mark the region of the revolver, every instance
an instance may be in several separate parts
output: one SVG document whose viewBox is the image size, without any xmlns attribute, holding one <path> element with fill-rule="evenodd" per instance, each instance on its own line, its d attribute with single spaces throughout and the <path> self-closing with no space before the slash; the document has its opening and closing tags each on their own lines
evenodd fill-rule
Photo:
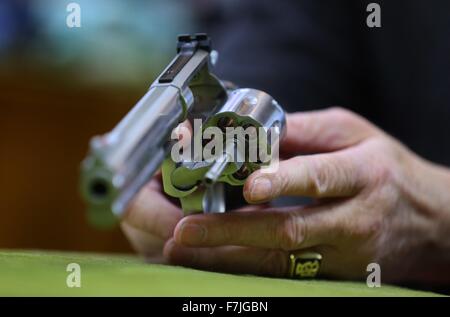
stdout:
<svg viewBox="0 0 450 317">
<path fill-rule="evenodd" d="M 218 53 L 212 49 L 210 38 L 205 34 L 178 35 L 177 55 L 151 85 L 147 92 L 113 130 L 105 134 L 91 138 L 89 152 L 81 165 L 80 187 L 83 200 L 88 204 L 88 221 L 99 227 L 111 227 L 124 215 L 132 200 L 157 171 L 161 168 L 164 191 L 167 195 L 178 198 L 185 214 L 197 212 L 225 212 L 225 190 L 227 186 L 242 186 L 249 175 L 255 170 L 272 166 L 276 156 L 278 143 L 285 133 L 286 127 L 285 113 L 279 104 L 268 94 L 260 90 L 234 87 L 231 83 L 219 79 L 210 71 L 217 61 Z M 193 131 L 189 140 L 185 139 L 182 147 L 174 136 L 174 132 L 181 122 L 187 122 Z M 205 156 L 206 149 L 210 155 Z"/>
</svg>

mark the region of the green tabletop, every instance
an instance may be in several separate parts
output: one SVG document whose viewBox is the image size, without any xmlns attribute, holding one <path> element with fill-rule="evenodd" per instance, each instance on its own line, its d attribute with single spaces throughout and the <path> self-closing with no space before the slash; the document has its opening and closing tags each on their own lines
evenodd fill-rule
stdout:
<svg viewBox="0 0 450 317">
<path fill-rule="evenodd" d="M 214 273 L 179 267 L 149 264 L 143 263 L 139 258 L 131 256 L 78 253 L 69 253 L 42 251 L 22 251 L 0 250 L 0 296 L 7 296 L 433 296 L 433 293 L 423 292 L 385 285 L 378 288 L 368 288 L 365 283 L 317 280 L 303 281 Z M 66 283 L 67 276 L 72 272 L 66 272 L 67 264 L 76 263 L 80 265 L 81 271 L 81 288 L 69 288 Z"/>
</svg>

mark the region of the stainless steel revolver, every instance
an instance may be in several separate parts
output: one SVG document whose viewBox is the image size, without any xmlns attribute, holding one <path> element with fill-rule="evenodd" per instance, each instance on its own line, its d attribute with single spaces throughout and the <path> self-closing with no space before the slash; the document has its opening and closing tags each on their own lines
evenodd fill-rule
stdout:
<svg viewBox="0 0 450 317">
<path fill-rule="evenodd" d="M 91 139 L 89 153 L 82 163 L 80 184 L 82 196 L 88 206 L 88 217 L 91 223 L 101 227 L 113 226 L 126 211 L 131 201 L 161 166 L 164 190 L 170 196 L 179 198 L 185 213 L 200 212 L 225 212 L 224 186 L 241 186 L 254 170 L 267 166 L 274 160 L 276 143 L 285 134 L 285 115 L 283 110 L 273 98 L 264 92 L 253 89 L 239 89 L 226 82 L 220 80 L 209 71 L 217 61 L 218 53 L 211 48 L 210 38 L 205 34 L 178 36 L 177 55 L 152 84 L 146 94 L 111 132 Z M 190 157 L 180 153 L 181 159 L 174 159 L 174 147 L 177 143 L 171 132 L 182 122 L 187 121 L 194 127 L 200 122 L 198 131 L 194 131 L 192 139 L 180 152 L 190 152 Z M 211 156 L 207 159 L 201 157 L 209 143 L 205 143 L 204 135 L 208 128 L 213 128 L 216 134 L 208 137 L 214 140 L 217 147 L 210 148 Z M 250 157 L 250 149 L 257 149 L 256 156 Z M 242 135 L 234 131 L 244 131 Z M 188 151 L 197 147 L 197 151 Z"/>
</svg>

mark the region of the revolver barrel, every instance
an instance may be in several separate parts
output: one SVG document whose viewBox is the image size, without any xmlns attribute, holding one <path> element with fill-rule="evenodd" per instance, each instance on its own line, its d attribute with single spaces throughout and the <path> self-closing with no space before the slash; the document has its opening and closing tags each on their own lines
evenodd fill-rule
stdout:
<svg viewBox="0 0 450 317">
<path fill-rule="evenodd" d="M 198 34 L 194 36 L 180 36 L 177 49 L 178 54 L 151 86 L 149 90 L 133 108 L 112 131 L 102 136 L 97 136 L 92 139 L 90 145 L 90 152 L 82 163 L 81 180 L 81 193 L 88 206 L 88 216 L 91 223 L 101 227 L 113 226 L 124 213 L 131 200 L 148 181 L 160 166 L 168 153 L 170 144 L 170 134 L 175 127 L 187 118 L 187 114 L 194 108 L 194 94 L 203 93 L 202 103 L 198 102 L 197 108 L 203 113 L 214 110 L 214 107 L 226 94 L 221 84 L 208 70 L 210 54 L 210 40 L 205 34 Z"/>
<path fill-rule="evenodd" d="M 178 90 L 173 87 L 156 87 L 150 89 L 127 116 L 109 133 L 103 136 L 94 137 L 91 141 L 90 154 L 82 163 L 82 194 L 89 206 L 90 220 L 96 224 L 106 226 L 115 222 L 115 217 L 120 217 L 124 212 L 129 202 L 156 171 L 166 156 L 168 149 L 168 142 L 171 130 L 183 119 L 183 111 Z"/>
</svg>

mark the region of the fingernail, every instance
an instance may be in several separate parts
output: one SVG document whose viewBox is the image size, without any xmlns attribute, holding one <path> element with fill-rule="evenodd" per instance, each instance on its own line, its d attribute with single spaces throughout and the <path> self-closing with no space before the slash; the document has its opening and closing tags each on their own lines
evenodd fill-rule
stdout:
<svg viewBox="0 0 450 317">
<path fill-rule="evenodd" d="M 190 224 L 184 223 L 186 224 L 182 224 L 180 231 L 180 241 L 181 243 L 185 243 L 193 245 L 195 245 L 199 244 L 203 242 L 206 236 L 206 229 L 202 226 L 195 224 Z"/>
<path fill-rule="evenodd" d="M 265 177 L 258 177 L 253 181 L 250 193 L 250 199 L 253 201 L 259 201 L 264 200 L 271 197 L 272 191 L 272 184 L 271 180 Z"/>
</svg>

